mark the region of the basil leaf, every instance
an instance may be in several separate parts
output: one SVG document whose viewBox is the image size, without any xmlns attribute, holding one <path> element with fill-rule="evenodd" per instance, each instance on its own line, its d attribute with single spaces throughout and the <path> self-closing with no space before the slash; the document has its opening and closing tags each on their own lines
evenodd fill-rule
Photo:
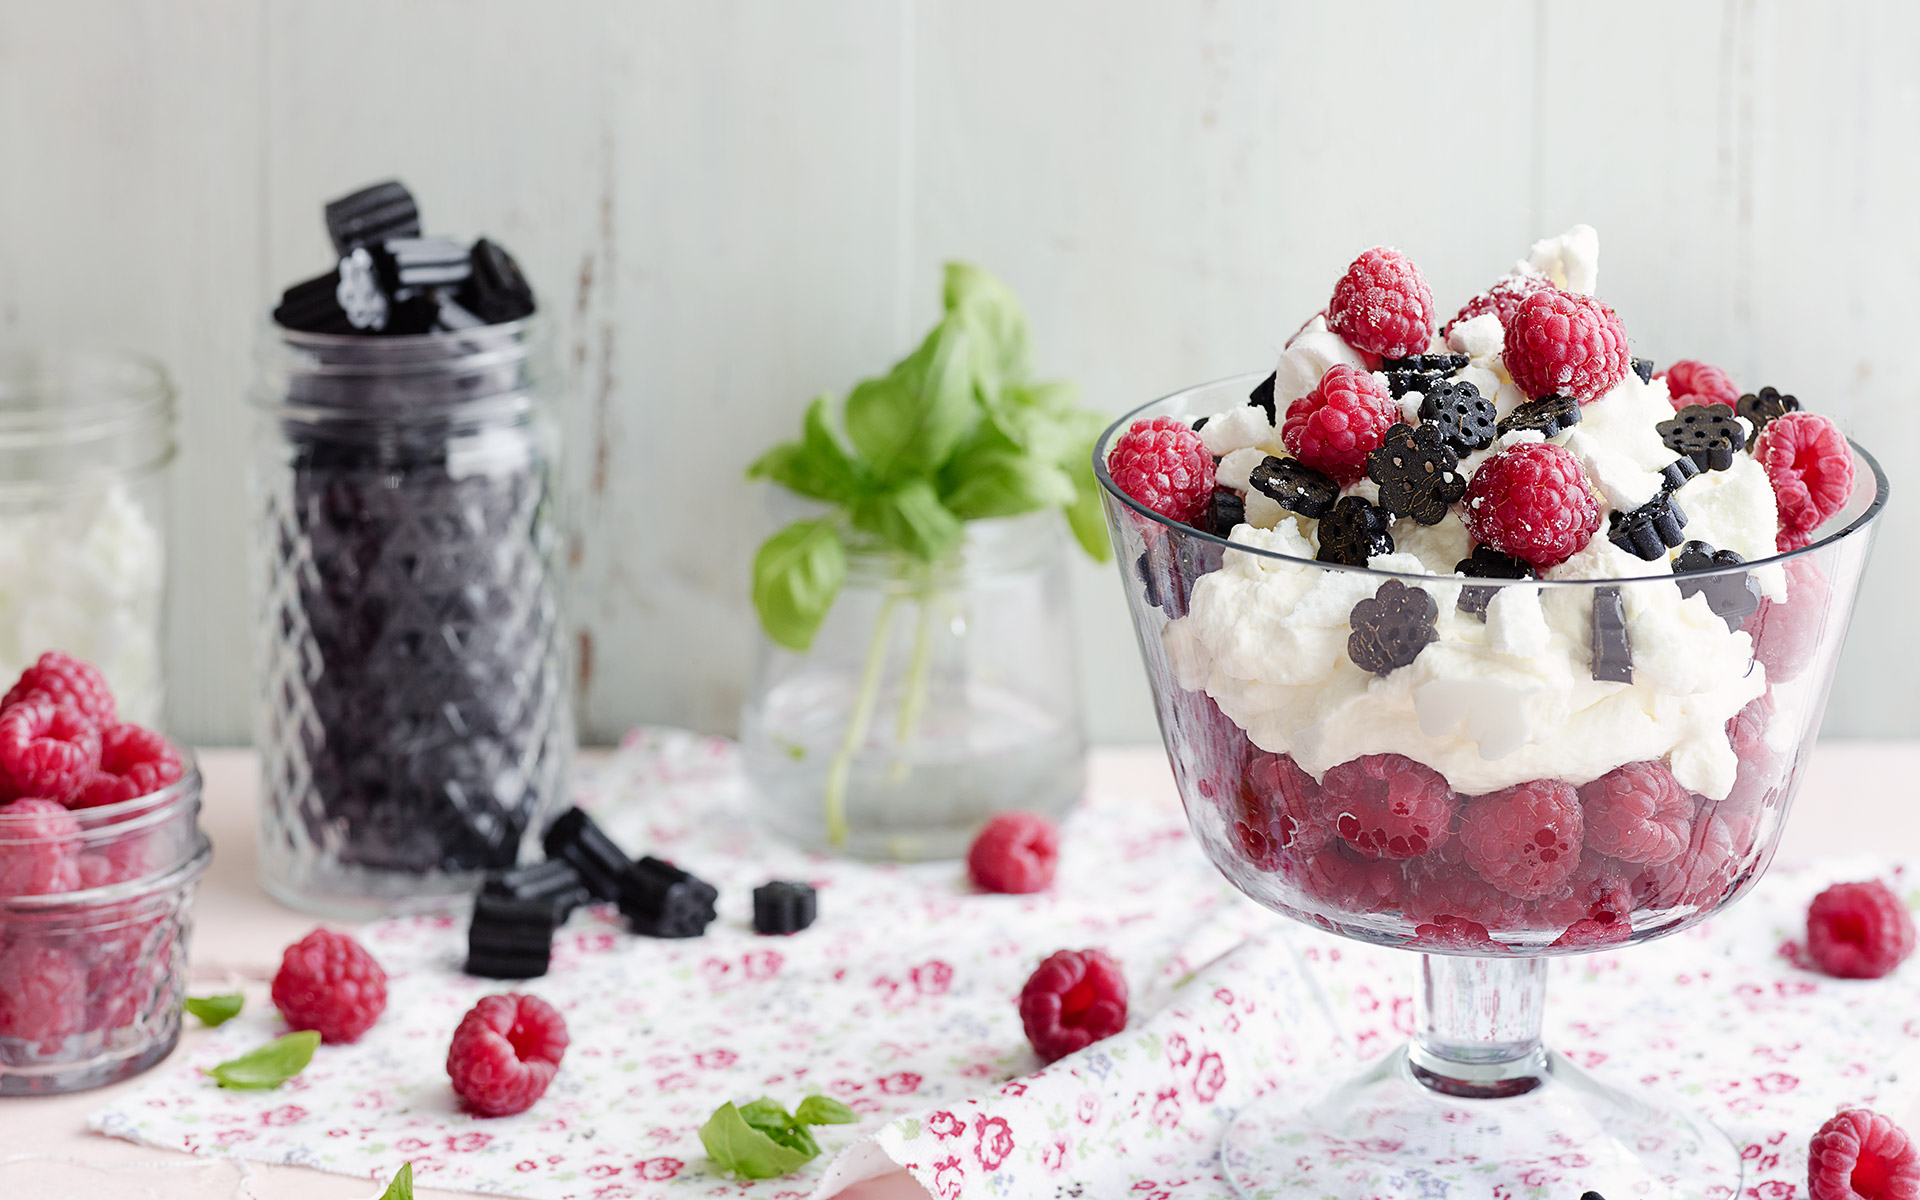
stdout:
<svg viewBox="0 0 1920 1200">
<path fill-rule="evenodd" d="M 220 1025 L 238 1015 L 242 1011 L 245 996 L 239 992 L 206 997 L 188 997 L 184 1003 L 185 1010 L 209 1027 Z"/>
<path fill-rule="evenodd" d="M 766 1179 L 791 1174 L 818 1155 L 817 1146 L 812 1154 L 783 1144 L 748 1123 L 741 1110 L 730 1102 L 719 1107 L 698 1132 L 709 1158 L 716 1166 L 747 1179 Z"/>
<path fill-rule="evenodd" d="M 846 555 L 833 516 L 790 523 L 762 544 L 755 556 L 753 575 L 753 600 L 764 630 L 775 642 L 802 653 L 808 649 L 844 580 L 846 571 Z"/>
<path fill-rule="evenodd" d="M 859 495 L 866 486 L 862 470 L 846 451 L 832 430 L 826 413 L 827 397 L 819 396 L 813 400 L 804 418 L 802 440 L 776 445 L 748 468 L 748 478 L 766 478 L 801 495 L 833 503 L 846 503 Z"/>
<path fill-rule="evenodd" d="M 873 535 L 891 548 L 924 562 L 935 562 L 957 547 L 964 532 L 959 518 L 943 505 L 932 483 L 925 479 L 913 479 L 887 492 L 863 498 L 852 507 L 852 520 L 855 527 Z"/>
<path fill-rule="evenodd" d="M 411 1163 L 407 1162 L 402 1165 L 380 1200 L 413 1200 L 413 1177 Z"/>
<path fill-rule="evenodd" d="M 852 1124 L 859 1120 L 858 1115 L 845 1104 L 828 1096 L 815 1094 L 804 1098 L 795 1112 L 795 1119 L 804 1125 Z"/>
<path fill-rule="evenodd" d="M 991 404 L 1004 388 L 1024 380 L 1029 372 L 1029 335 L 1024 311 L 1009 289 L 993 275 L 963 262 L 945 263 L 943 301 L 950 320 L 958 321 L 967 329 L 975 386 L 983 403 Z"/>
<path fill-rule="evenodd" d="M 220 1064 L 204 1073 L 215 1079 L 219 1086 L 237 1089 L 273 1089 L 299 1073 L 308 1065 L 322 1038 L 316 1031 L 302 1031 L 286 1035 L 244 1055 Z"/>
<path fill-rule="evenodd" d="M 1068 458 L 1065 465 L 1076 488 L 1076 498 L 1063 510 L 1070 528 L 1083 550 L 1098 562 L 1105 563 L 1112 558 L 1111 540 L 1103 509 L 1101 490 L 1094 468 L 1095 442 L 1089 442 Z"/>
<path fill-rule="evenodd" d="M 740 1107 L 741 1115 L 748 1125 L 786 1147 L 805 1153 L 810 1157 L 818 1155 L 820 1148 L 810 1133 L 777 1101 L 765 1097 Z"/>
<path fill-rule="evenodd" d="M 946 506 L 962 520 L 1011 516 L 1047 507 L 1070 505 L 1077 498 L 1074 483 L 1064 470 L 1049 462 L 1022 452 L 988 451 L 949 464 L 949 472 L 958 482 L 943 498 Z"/>
<path fill-rule="evenodd" d="M 1077 389 L 1063 381 L 1039 384 L 1018 384 L 1007 387 L 985 402 L 990 420 L 1012 445 L 1050 461 L 1062 457 L 1087 436 L 1086 419 L 1089 415 L 1076 407 Z M 1096 433 L 1105 426 L 1104 419 L 1093 418 L 1101 422 L 1092 429 Z"/>
<path fill-rule="evenodd" d="M 978 422 L 979 409 L 974 399 L 966 329 L 956 323 L 943 321 L 930 332 L 921 346 L 886 376 L 858 384 L 847 399 L 845 421 L 849 437 L 877 480 L 886 483 L 935 472 Z"/>
</svg>

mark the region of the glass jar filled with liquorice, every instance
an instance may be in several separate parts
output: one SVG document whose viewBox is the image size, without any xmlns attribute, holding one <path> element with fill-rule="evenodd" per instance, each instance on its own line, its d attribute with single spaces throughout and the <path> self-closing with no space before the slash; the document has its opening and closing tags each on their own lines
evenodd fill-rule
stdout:
<svg viewBox="0 0 1920 1200">
<path fill-rule="evenodd" d="M 414 199 L 397 183 L 375 185 L 326 206 L 326 221 L 339 261 L 333 272 L 288 288 L 262 337 L 252 401 L 258 420 L 252 475 L 255 717 L 262 765 L 261 875 L 268 892 L 300 909 L 349 918 L 441 907 L 469 895 L 484 872 L 515 865 L 563 800 L 573 741 L 561 581 L 556 378 L 535 297 L 510 256 L 495 243 L 422 236 Z"/>
</svg>

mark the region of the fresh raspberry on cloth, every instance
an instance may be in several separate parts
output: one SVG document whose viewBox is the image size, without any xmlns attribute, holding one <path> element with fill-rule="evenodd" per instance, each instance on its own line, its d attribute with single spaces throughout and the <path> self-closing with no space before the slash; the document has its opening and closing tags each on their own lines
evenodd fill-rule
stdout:
<svg viewBox="0 0 1920 1200">
<path fill-rule="evenodd" d="M 9 946 L 0 946 L 0 979 L 8 982 L 0 991 L 0 1035 L 36 1044 L 42 1053 L 55 1053 L 66 1038 L 82 1028 L 87 1014 L 88 973 L 76 954 L 66 948 L 24 939 Z"/>
<path fill-rule="evenodd" d="M 570 1041 L 565 1021 L 551 1005 L 535 996 L 511 993 L 484 997 L 467 1012 L 453 1034 L 445 1064 L 454 1090 L 468 1111 L 482 1117 L 508 1116 L 526 1111 L 544 1094 L 556 1073 Z"/>
<path fill-rule="evenodd" d="M 1363 251 L 1349 266 L 1335 287 L 1327 311 L 1329 327 L 1357 349 L 1391 359 L 1420 354 L 1428 348 L 1437 321 L 1430 289 L 1418 266 L 1400 252 L 1384 246 Z"/>
<path fill-rule="evenodd" d="M 1229 819 L 1234 844 L 1249 864 L 1265 872 L 1279 869 L 1284 852 L 1305 858 L 1318 853 L 1333 834 L 1320 816 L 1320 786 L 1287 755 L 1260 754 L 1248 766 L 1234 795 L 1235 803 Z"/>
<path fill-rule="evenodd" d="M 182 760 L 165 738 L 138 725 L 124 723 L 107 726 L 101 733 L 100 765 L 72 801 L 73 808 L 99 807 L 151 794 L 178 781 L 183 773 Z"/>
<path fill-rule="evenodd" d="M 17 682 L 0 699 L 0 710 L 9 707 L 33 692 L 40 692 L 56 703 L 69 705 L 95 725 L 103 726 L 115 723 L 115 698 L 101 673 L 90 664 L 59 651 L 48 651 L 23 671 Z"/>
<path fill-rule="evenodd" d="M 1731 408 L 1739 402 L 1741 391 L 1721 368 L 1702 362 L 1682 359 L 1675 362 L 1658 377 L 1666 378 L 1672 406 L 1676 411 L 1694 404 L 1724 404 Z"/>
<path fill-rule="evenodd" d="M 1336 364 L 1325 373 L 1314 390 L 1290 403 L 1283 422 L 1282 441 L 1291 454 L 1302 463 L 1332 477 L 1344 486 L 1356 482 L 1366 475 L 1368 454 L 1383 443 L 1387 430 L 1399 419 L 1398 408 L 1387 387 L 1370 373 L 1346 364 Z"/>
<path fill-rule="evenodd" d="M 372 956 L 349 936 L 328 929 L 317 929 L 288 947 L 270 988 L 273 1001 L 292 1030 L 317 1030 L 325 1043 L 347 1043 L 357 1040 L 380 1016 L 386 1005 L 386 974 Z"/>
<path fill-rule="evenodd" d="M 68 803 L 91 777 L 100 762 L 101 735 L 99 729 L 73 707 L 55 702 L 44 693 L 31 693 L 0 710 L 0 798 L 11 799 L 34 797 Z"/>
<path fill-rule="evenodd" d="M 1512 275 L 1504 277 L 1468 301 L 1441 331 L 1443 338 L 1450 338 L 1455 326 L 1479 316 L 1491 313 L 1498 318 L 1503 330 L 1523 302 L 1537 291 L 1553 289 L 1553 283 L 1545 275 Z"/>
<path fill-rule="evenodd" d="M 1615 312 L 1592 297 L 1545 288 L 1526 297 L 1506 323 L 1503 360 L 1514 382 L 1530 399 L 1553 395 L 1570 396 L 1584 405 L 1601 397 L 1623 380 L 1630 366 L 1626 334 Z"/>
<path fill-rule="evenodd" d="M 1040 814 L 1012 811 L 995 814 L 980 830 L 967 853 L 967 865 L 974 882 L 985 892 L 1024 894 L 1045 890 L 1053 881 L 1059 854 L 1059 835 L 1053 823 Z"/>
<path fill-rule="evenodd" d="M 1459 834 L 1463 844 L 1465 861 L 1487 881 L 1521 899 L 1536 899 L 1550 894 L 1567 881 L 1579 865 L 1584 831 L 1579 795 L 1571 785 L 1555 780 L 1536 780 L 1468 800 L 1461 814 Z"/>
<path fill-rule="evenodd" d="M 1027 1037 L 1041 1060 L 1050 1063 L 1124 1030 L 1128 1013 L 1128 986 L 1119 965 L 1101 949 L 1059 950 L 1042 962 L 1023 987 L 1017 1004 Z"/>
<path fill-rule="evenodd" d="M 1599 853 L 1625 862 L 1658 865 L 1678 857 L 1687 846 L 1694 807 L 1693 798 L 1675 779 L 1665 765 L 1655 760 L 1627 764 L 1579 788 L 1583 808 L 1586 845 Z"/>
<path fill-rule="evenodd" d="M 1523 442 L 1488 457 L 1471 477 L 1465 496 L 1464 521 L 1474 541 L 1543 569 L 1557 565 L 1585 547 L 1600 526 L 1600 511 L 1593 489 L 1577 458 L 1563 447 L 1547 442 Z"/>
<path fill-rule="evenodd" d="M 1778 512 L 1777 549 L 1784 551 L 1809 543 L 1813 531 L 1845 506 L 1851 495 L 1854 477 L 1853 457 L 1845 439 L 1831 420 L 1817 413 L 1791 412 L 1770 421 L 1760 435 L 1752 453 L 1765 470 L 1774 490 Z"/>
<path fill-rule="evenodd" d="M 1109 472 L 1120 490 L 1148 508 L 1175 521 L 1191 524 L 1205 516 L 1216 478 L 1213 460 L 1196 432 L 1182 420 L 1164 416 L 1138 421 L 1117 440 L 1108 460 Z"/>
<path fill-rule="evenodd" d="M 1841 978 L 1876 979 L 1891 973 L 1913 952 L 1916 934 L 1914 921 L 1903 899 L 1878 880 L 1837 884 L 1816 895 L 1807 913 L 1807 944 L 1810 957 L 1823 972 Z"/>
<path fill-rule="evenodd" d="M 1408 859 L 1422 855 L 1446 842 L 1460 800 L 1437 771 L 1398 754 L 1367 755 L 1328 769 L 1321 782 L 1321 811 L 1348 846 L 1367 858 Z"/>
<path fill-rule="evenodd" d="M 1808 1152 L 1808 1193 L 1810 1200 L 1915 1200 L 1920 1197 L 1920 1151 L 1909 1136 L 1888 1117 L 1868 1109 L 1844 1109 L 1824 1124 L 1811 1139 Z"/>
<path fill-rule="evenodd" d="M 43 895 L 78 890 L 82 885 L 80 824 L 60 802 L 30 797 L 0 806 L 0 896 Z"/>
</svg>

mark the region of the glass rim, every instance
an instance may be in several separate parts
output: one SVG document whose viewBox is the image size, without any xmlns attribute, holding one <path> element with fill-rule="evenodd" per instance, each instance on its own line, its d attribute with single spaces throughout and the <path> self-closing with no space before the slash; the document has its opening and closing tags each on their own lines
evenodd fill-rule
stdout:
<svg viewBox="0 0 1920 1200">
<path fill-rule="evenodd" d="M 204 783 L 191 749 L 168 741 L 180 755 L 183 769 L 180 779 L 160 789 L 113 804 L 68 810 L 82 826 L 76 840 L 84 841 L 138 832 L 174 819 L 185 803 L 197 803 Z M 0 814 L 0 846 L 38 844 L 44 838 L 11 836 L 12 830 L 38 820 L 37 816 Z"/>
<path fill-rule="evenodd" d="M 1134 407 L 1114 420 L 1095 441 L 1092 457 L 1096 477 L 1105 492 L 1139 516 L 1179 534 L 1228 549 L 1287 563 L 1407 582 L 1467 582 L 1476 588 L 1519 586 L 1553 588 L 1639 585 L 1650 581 L 1670 583 L 1675 576 L 1654 574 L 1627 577 L 1553 580 L 1528 578 L 1514 580 L 1393 571 L 1296 557 L 1230 539 L 1171 519 L 1145 506 L 1117 486 L 1106 467 L 1107 449 L 1119 432 L 1147 410 L 1208 388 L 1258 384 L 1266 377 L 1255 371 L 1192 385 Z M 1869 527 L 1886 507 L 1890 482 L 1874 455 L 1849 438 L 1847 445 L 1866 465 L 1875 482 L 1875 495 L 1866 509 L 1840 529 L 1802 547 L 1738 564 L 1687 572 L 1689 579 L 1744 574 L 1764 565 L 1782 564 L 1839 542 Z"/>
<path fill-rule="evenodd" d="M 176 865 L 164 871 L 114 883 L 71 891 L 0 897 L 0 916 L 43 916 L 96 909 L 111 905 L 128 903 L 174 892 L 199 879 L 208 870 L 213 857 L 211 839 L 196 827 L 193 852 Z"/>
<path fill-rule="evenodd" d="M 44 447 L 102 441 L 146 424 L 170 430 L 176 389 L 164 364 L 155 356 L 121 347 L 48 345 L 18 347 L 0 351 L 0 448 Z M 28 363 L 62 368 L 73 373 L 50 383 L 21 384 L 15 381 Z M 17 406 L 16 400 L 34 396 L 56 399 L 60 402 L 32 407 Z M 171 458 L 173 451 L 171 435 L 160 460 Z"/>
</svg>

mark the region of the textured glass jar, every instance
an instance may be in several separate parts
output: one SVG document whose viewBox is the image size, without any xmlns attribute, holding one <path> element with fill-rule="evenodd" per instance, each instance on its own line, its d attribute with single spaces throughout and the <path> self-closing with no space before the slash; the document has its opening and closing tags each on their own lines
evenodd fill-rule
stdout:
<svg viewBox="0 0 1920 1200">
<path fill-rule="evenodd" d="M 98 665 L 112 687 L 125 720 L 162 727 L 165 692 L 163 661 L 166 568 L 167 468 L 174 455 L 174 393 L 164 369 L 156 361 L 122 352 L 33 350 L 0 355 L 0 678 L 11 679 L 42 652 L 57 648 Z"/>
<path fill-rule="evenodd" d="M 265 804 L 259 829 L 262 882 L 277 898 L 305 910 L 350 917 L 437 907 L 473 887 L 481 872 L 514 864 L 563 796 L 573 741 L 563 624 L 553 375 L 543 322 L 533 319 L 457 333 L 381 338 L 317 335 L 267 328 L 253 400 L 258 419 L 252 478 L 256 712 Z"/>
<path fill-rule="evenodd" d="M 969 522 L 959 550 L 931 568 L 874 550 L 850 552 L 847 579 L 807 653 L 797 655 L 762 638 L 754 687 L 743 711 L 741 740 L 760 821 L 797 844 L 873 858 L 914 859 L 958 856 L 991 813 L 1016 808 L 1058 816 L 1083 789 L 1085 742 L 1068 588 L 1066 547 L 1059 515 L 1049 512 L 1023 517 Z"/>
</svg>

